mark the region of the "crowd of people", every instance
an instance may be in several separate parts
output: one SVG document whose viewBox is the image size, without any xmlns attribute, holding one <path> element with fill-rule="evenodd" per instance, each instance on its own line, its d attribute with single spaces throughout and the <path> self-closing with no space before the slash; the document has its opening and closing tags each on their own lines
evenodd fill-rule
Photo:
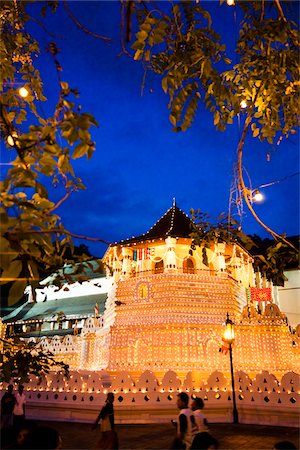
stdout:
<svg viewBox="0 0 300 450">
<path fill-rule="evenodd" d="M 25 411 L 26 399 L 23 386 L 19 385 L 18 390 L 15 395 L 13 392 L 13 386 L 11 383 L 7 389 L 1 400 L 1 448 L 6 449 L 60 449 L 62 445 L 62 440 L 60 434 L 53 427 L 37 425 L 32 421 L 25 420 Z"/>
<path fill-rule="evenodd" d="M 16 394 L 13 393 L 13 385 L 9 385 L 7 391 L 3 396 L 1 400 L 1 449 L 40 449 L 62 449 L 62 439 L 59 433 L 54 427 L 39 425 L 32 421 L 25 420 L 25 409 L 26 399 L 23 386 L 19 386 Z M 171 450 L 175 449 L 188 450 L 214 450 L 219 448 L 219 443 L 217 439 L 210 434 L 207 418 L 203 412 L 204 404 L 203 400 L 198 397 L 192 397 L 190 407 L 189 404 L 190 399 L 187 393 L 182 392 L 177 395 L 177 405 L 179 412 L 176 420 L 171 421 L 175 428 L 174 439 L 169 448 Z M 119 450 L 119 441 L 115 425 L 114 414 L 114 393 L 108 393 L 105 404 L 100 411 L 91 429 L 96 431 L 100 422 L 100 433 L 93 450 Z M 273 450 L 289 450 L 296 449 L 295 445 L 288 441 L 280 441 L 274 445 Z"/>
</svg>

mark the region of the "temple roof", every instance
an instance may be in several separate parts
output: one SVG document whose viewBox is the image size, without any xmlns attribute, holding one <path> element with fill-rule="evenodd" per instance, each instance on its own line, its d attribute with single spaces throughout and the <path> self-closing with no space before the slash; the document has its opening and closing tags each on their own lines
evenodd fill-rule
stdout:
<svg viewBox="0 0 300 450">
<path fill-rule="evenodd" d="M 7 323 L 14 322 L 48 320 L 57 314 L 63 312 L 67 318 L 84 318 L 94 315 L 95 305 L 97 302 L 98 304 L 99 315 L 102 315 L 105 309 L 105 303 L 108 295 L 107 294 L 95 294 L 83 296 L 71 297 L 67 297 L 62 299 L 50 300 L 44 302 L 32 303 L 26 303 L 15 309 L 9 314 L 3 318 L 3 322 Z"/>
<path fill-rule="evenodd" d="M 70 283 L 70 278 L 74 282 L 80 280 L 87 280 L 104 277 L 104 270 L 102 262 L 98 259 L 92 260 L 91 260 L 73 264 L 66 264 L 55 272 L 51 273 L 47 278 L 43 279 L 40 283 L 41 286 L 46 285 L 52 285 L 57 278 L 59 278 L 61 283 L 66 282 Z"/>
<path fill-rule="evenodd" d="M 128 244 L 141 241 L 148 240 L 170 237 L 190 237 L 192 220 L 181 209 L 177 207 L 175 201 L 172 206 L 146 233 L 141 235 L 124 240 L 117 243 L 120 244 Z"/>
</svg>

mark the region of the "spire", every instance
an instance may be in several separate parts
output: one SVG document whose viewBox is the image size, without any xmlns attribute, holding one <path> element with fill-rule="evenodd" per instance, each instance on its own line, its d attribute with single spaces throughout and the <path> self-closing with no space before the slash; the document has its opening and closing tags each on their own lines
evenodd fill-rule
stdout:
<svg viewBox="0 0 300 450">
<path fill-rule="evenodd" d="M 173 198 L 173 205 L 148 231 L 142 235 L 125 240 L 120 242 L 120 244 L 124 243 L 128 243 L 138 242 L 143 240 L 150 239 L 164 238 L 168 236 L 175 237 L 190 237 L 191 229 L 191 220 L 182 210 L 177 207 L 175 198 Z"/>
</svg>

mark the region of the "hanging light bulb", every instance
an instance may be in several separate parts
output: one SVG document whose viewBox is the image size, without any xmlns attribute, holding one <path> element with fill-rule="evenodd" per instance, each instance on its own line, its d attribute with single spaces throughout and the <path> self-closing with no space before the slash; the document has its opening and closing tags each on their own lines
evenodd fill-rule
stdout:
<svg viewBox="0 0 300 450">
<path fill-rule="evenodd" d="M 240 103 L 240 107 L 243 109 L 245 109 L 247 107 L 247 103 L 246 100 L 242 100 Z"/>
<path fill-rule="evenodd" d="M 234 0 L 226 0 L 227 5 L 230 6 L 234 6 L 235 4 Z"/>
<path fill-rule="evenodd" d="M 18 136 L 16 132 L 13 132 L 9 135 L 8 136 L 6 140 L 9 146 L 14 147 L 15 145 L 15 138 L 19 137 Z"/>
<path fill-rule="evenodd" d="M 253 200 L 257 202 L 261 202 L 264 198 L 263 194 L 257 189 L 256 188 L 253 198 Z"/>
<path fill-rule="evenodd" d="M 29 92 L 27 88 L 23 86 L 24 87 L 19 88 L 18 91 L 19 94 L 22 98 L 26 98 L 29 94 Z"/>
</svg>

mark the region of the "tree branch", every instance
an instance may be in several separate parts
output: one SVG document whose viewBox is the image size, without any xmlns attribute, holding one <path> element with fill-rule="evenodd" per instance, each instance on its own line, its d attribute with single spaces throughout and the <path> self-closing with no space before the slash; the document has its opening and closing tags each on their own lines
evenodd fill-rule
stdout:
<svg viewBox="0 0 300 450">
<path fill-rule="evenodd" d="M 287 22 L 287 20 L 282 9 L 281 5 L 280 0 L 274 0 L 276 8 L 278 12 L 280 17 L 286 22 Z"/>
<path fill-rule="evenodd" d="M 45 229 L 47 230 L 22 230 L 21 233 L 24 234 L 57 234 L 61 235 L 64 234 L 68 236 L 89 241 L 97 242 L 101 242 L 106 244 L 109 245 L 112 243 L 100 238 L 94 238 L 81 235 L 78 235 L 62 229 L 50 229 L 52 230 Z M 8 231 L 4 234 L 7 236 L 18 236 L 20 233 L 20 231 Z"/>
<path fill-rule="evenodd" d="M 49 31 L 41 21 L 37 19 L 32 16 L 30 16 L 31 20 L 32 20 L 38 24 L 45 32 L 46 33 L 52 37 L 55 38 L 63 39 L 63 37 L 59 35 L 57 35 Z"/>
<path fill-rule="evenodd" d="M 245 201 L 251 213 L 257 222 L 272 235 L 274 239 L 277 239 L 282 241 L 290 247 L 297 251 L 298 251 L 289 241 L 274 231 L 265 224 L 258 216 L 254 210 L 251 203 L 249 199 L 249 194 L 248 196 L 249 190 L 245 185 L 242 172 L 243 170 L 242 162 L 243 150 L 244 145 L 249 126 L 251 122 L 252 118 L 249 112 L 246 119 L 243 130 L 242 135 L 239 142 L 237 151 L 238 155 L 238 176 L 239 184 L 241 188 Z"/>
<path fill-rule="evenodd" d="M 103 36 L 102 36 L 92 32 L 84 27 L 74 16 L 67 5 L 67 1 L 65 0 L 63 0 L 63 4 L 69 16 L 73 21 L 83 32 L 92 36 L 95 38 L 100 39 L 107 41 L 111 41 L 113 39 Z"/>
<path fill-rule="evenodd" d="M 71 193 L 75 191 L 75 188 L 72 189 L 66 193 L 64 197 L 59 200 L 51 209 L 45 212 L 45 214 L 49 214 L 51 213 L 59 207 L 63 202 L 67 200 L 67 199 L 71 194 Z"/>
</svg>

